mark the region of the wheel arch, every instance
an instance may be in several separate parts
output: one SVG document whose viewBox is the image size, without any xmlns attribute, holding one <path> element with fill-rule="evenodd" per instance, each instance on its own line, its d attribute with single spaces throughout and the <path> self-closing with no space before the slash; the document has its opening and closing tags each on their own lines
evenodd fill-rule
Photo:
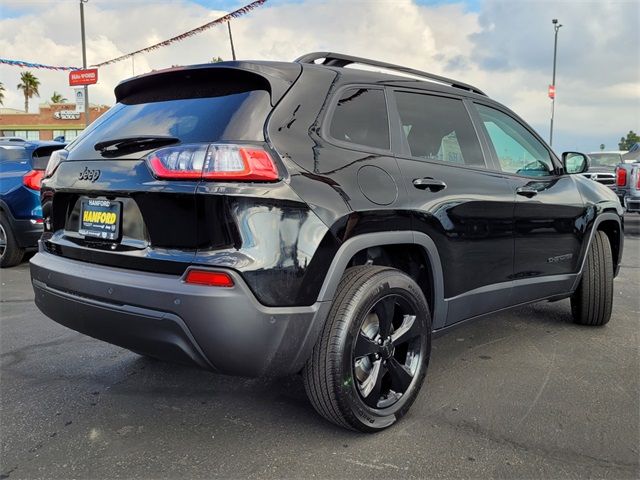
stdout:
<svg viewBox="0 0 640 480">
<path fill-rule="evenodd" d="M 436 245 L 430 237 L 423 233 L 408 231 L 396 231 L 361 234 L 351 238 L 343 243 L 336 254 L 328 270 L 318 296 L 318 301 L 332 301 L 341 278 L 345 270 L 350 266 L 364 263 L 357 261 L 358 256 L 370 249 L 387 249 L 404 245 L 415 252 L 420 252 L 425 263 L 426 282 L 416 279 L 424 293 L 431 310 L 433 328 L 439 328 L 445 324 L 447 304 L 444 300 L 444 283 L 442 266 Z M 384 263 L 404 271 L 411 274 L 393 261 Z"/>
<path fill-rule="evenodd" d="M 595 228 L 599 231 L 603 231 L 607 236 L 612 250 L 614 269 L 614 276 L 618 274 L 622 253 L 623 243 L 622 239 L 623 239 L 622 225 L 619 219 L 607 218 L 602 219 Z"/>
<path fill-rule="evenodd" d="M 623 219 L 616 213 L 608 211 L 596 215 L 585 247 L 583 250 L 578 275 L 572 289 L 573 292 L 577 288 L 585 266 L 587 256 L 595 235 L 596 231 L 603 231 L 609 239 L 614 257 L 614 277 L 617 276 L 623 252 L 624 239 L 623 228 Z"/>
</svg>

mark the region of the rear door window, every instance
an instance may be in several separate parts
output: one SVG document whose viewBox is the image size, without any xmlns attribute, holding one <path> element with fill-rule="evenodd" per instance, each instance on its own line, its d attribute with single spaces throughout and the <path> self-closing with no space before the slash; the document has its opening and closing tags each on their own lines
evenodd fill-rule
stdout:
<svg viewBox="0 0 640 480">
<path fill-rule="evenodd" d="M 344 90 L 340 96 L 334 111 L 330 126 L 330 137 L 340 141 L 385 150 L 390 150 L 388 118 L 384 93 L 382 89 L 355 87 Z"/>
<path fill-rule="evenodd" d="M 470 118 L 462 100 L 425 94 L 401 91 L 395 91 L 395 98 L 402 128 L 411 156 L 431 161 L 437 161 L 455 164 L 485 167 L 485 162 L 481 148 Z"/>
</svg>

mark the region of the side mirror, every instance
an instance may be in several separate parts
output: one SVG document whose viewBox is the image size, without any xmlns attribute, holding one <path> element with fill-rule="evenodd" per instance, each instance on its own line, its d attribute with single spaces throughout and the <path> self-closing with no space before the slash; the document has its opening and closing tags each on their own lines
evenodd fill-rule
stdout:
<svg viewBox="0 0 640 480">
<path fill-rule="evenodd" d="M 589 168 L 589 158 L 585 154 L 577 152 L 564 152 L 562 155 L 562 160 L 565 171 L 568 174 L 578 174 L 586 172 Z"/>
</svg>

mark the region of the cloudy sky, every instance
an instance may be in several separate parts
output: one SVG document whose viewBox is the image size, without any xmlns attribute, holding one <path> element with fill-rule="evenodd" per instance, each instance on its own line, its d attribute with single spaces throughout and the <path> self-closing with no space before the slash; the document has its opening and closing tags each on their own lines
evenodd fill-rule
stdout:
<svg viewBox="0 0 640 480">
<path fill-rule="evenodd" d="M 520 114 L 547 139 L 551 104 L 546 95 L 551 76 L 553 49 L 552 17 L 560 19 L 556 109 L 555 150 L 593 151 L 603 142 L 608 149 L 616 149 L 619 138 L 629 130 L 640 131 L 640 0 L 561 1 L 525 0 L 270 0 L 262 7 L 232 23 L 237 56 L 244 59 L 290 60 L 306 52 L 321 50 L 336 51 L 406 65 L 472 83 Z M 251 1 L 213 0 L 91 0 L 85 5 L 88 64 L 100 62 L 150 45 L 208 22 Z M 79 9 L 77 0 L 0 0 L 0 57 L 54 65 L 81 65 Z M 114 84 L 129 76 L 164 67 L 205 62 L 216 56 L 231 59 L 226 28 L 222 26 L 162 49 L 101 68 L 97 85 L 90 87 L 90 102 L 112 105 Z M 72 99 L 67 73 L 33 70 L 41 81 L 41 102 L 49 98 L 55 89 Z M 16 90 L 21 69 L 0 65 L 0 79 L 6 87 L 4 107 L 23 108 L 22 93 Z"/>
</svg>

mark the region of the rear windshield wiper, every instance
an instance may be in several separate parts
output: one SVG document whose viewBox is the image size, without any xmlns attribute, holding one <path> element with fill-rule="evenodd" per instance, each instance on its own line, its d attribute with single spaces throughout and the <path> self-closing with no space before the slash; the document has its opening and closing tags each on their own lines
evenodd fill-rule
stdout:
<svg viewBox="0 0 640 480">
<path fill-rule="evenodd" d="M 106 140 L 99 142 L 94 145 L 94 149 L 104 155 L 115 154 L 120 154 L 137 151 L 178 143 L 180 140 L 176 137 L 160 135 L 149 135 L 145 136 L 128 136 Z"/>
</svg>

